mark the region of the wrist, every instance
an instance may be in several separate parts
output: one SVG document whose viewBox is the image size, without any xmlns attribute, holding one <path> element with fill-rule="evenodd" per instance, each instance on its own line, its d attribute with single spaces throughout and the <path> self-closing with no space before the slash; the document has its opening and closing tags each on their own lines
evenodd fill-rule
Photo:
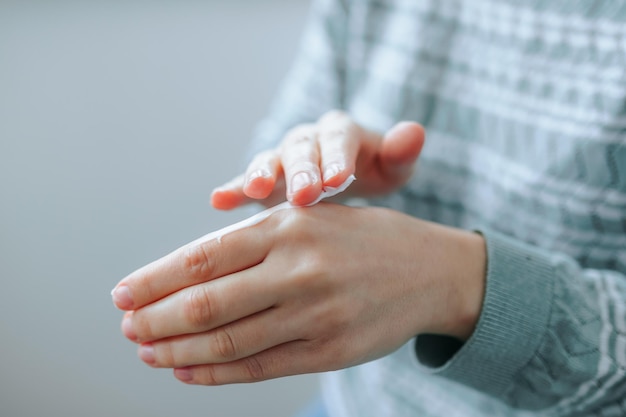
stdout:
<svg viewBox="0 0 626 417">
<path fill-rule="evenodd" d="M 458 326 L 455 331 L 455 336 L 464 341 L 468 339 L 473 334 L 481 314 L 485 294 L 486 282 L 487 258 L 486 243 L 484 238 L 481 234 L 472 232 L 464 232 L 467 246 L 464 259 L 463 270 L 458 273 L 457 277 L 461 281 L 457 281 L 457 285 L 460 290 L 459 304 L 460 308 L 457 314 L 457 320 Z M 465 276 L 462 271 L 466 272 Z"/>
<path fill-rule="evenodd" d="M 433 224 L 437 231 L 439 246 L 436 250 L 441 251 L 442 262 L 439 269 L 435 274 L 445 285 L 446 302 L 440 316 L 442 320 L 434 329 L 433 333 L 452 336 L 465 342 L 472 335 L 481 314 L 486 285 L 487 253 L 485 240 L 481 234 L 471 232 L 435 224 Z"/>
</svg>

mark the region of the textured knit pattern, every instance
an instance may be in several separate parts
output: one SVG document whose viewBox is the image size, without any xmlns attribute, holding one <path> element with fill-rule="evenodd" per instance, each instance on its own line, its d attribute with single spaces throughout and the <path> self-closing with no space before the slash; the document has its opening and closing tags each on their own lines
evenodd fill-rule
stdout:
<svg viewBox="0 0 626 417">
<path fill-rule="evenodd" d="M 382 132 L 401 120 L 415 120 L 426 126 L 427 140 L 416 174 L 401 191 L 375 202 L 422 218 L 484 233 L 488 244 L 487 292 L 480 321 L 472 338 L 442 366 L 431 367 L 428 360 L 449 341 L 444 338 L 418 338 L 386 358 L 324 376 L 325 397 L 331 417 L 474 416 L 626 416 L 626 1 L 562 0 L 362 0 L 346 1 L 316 0 L 299 55 L 267 120 L 260 125 L 254 151 L 277 144 L 286 130 L 299 123 L 312 122 L 329 109 L 343 108 L 360 124 Z"/>
</svg>

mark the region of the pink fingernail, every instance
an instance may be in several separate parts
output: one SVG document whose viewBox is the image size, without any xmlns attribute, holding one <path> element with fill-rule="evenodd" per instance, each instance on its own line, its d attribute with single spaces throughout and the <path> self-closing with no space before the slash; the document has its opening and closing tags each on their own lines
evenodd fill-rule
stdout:
<svg viewBox="0 0 626 417">
<path fill-rule="evenodd" d="M 111 294 L 114 304 L 119 308 L 123 310 L 127 310 L 132 309 L 133 305 L 132 297 L 130 290 L 127 285 L 120 285 L 113 290 Z"/>
<path fill-rule="evenodd" d="M 340 173 L 343 169 L 342 165 L 337 164 L 333 164 L 329 166 L 324 170 L 323 178 L 325 182 L 329 179 L 334 177 Z"/>
<path fill-rule="evenodd" d="M 174 373 L 175 377 L 183 382 L 191 382 L 193 379 L 193 372 L 188 368 L 179 368 L 174 370 Z"/>
<path fill-rule="evenodd" d="M 156 363 L 155 355 L 155 351 L 153 345 L 150 343 L 146 343 L 141 345 L 139 349 L 138 354 L 141 360 L 150 365 L 154 366 Z"/>
<path fill-rule="evenodd" d="M 270 178 L 271 174 L 268 170 L 264 169 L 258 169 L 250 174 L 248 178 L 249 182 L 250 181 L 257 178 Z"/>
<path fill-rule="evenodd" d="M 300 172 L 293 177 L 291 184 L 291 191 L 295 193 L 296 192 L 310 185 L 314 182 L 313 177 L 309 173 L 305 172 Z"/>
</svg>

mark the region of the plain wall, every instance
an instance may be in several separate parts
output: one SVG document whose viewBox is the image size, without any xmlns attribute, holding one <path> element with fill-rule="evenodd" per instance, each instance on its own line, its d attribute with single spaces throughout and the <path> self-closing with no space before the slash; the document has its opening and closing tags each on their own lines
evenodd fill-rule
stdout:
<svg viewBox="0 0 626 417">
<path fill-rule="evenodd" d="M 262 117 L 295 52 L 308 7 L 306 0 L 190 1 L 0 1 L 0 283 L 0 417 L 43 416 L 218 416 L 289 416 L 316 394 L 316 376 L 285 378 L 258 384 L 217 387 L 191 387 L 174 380 L 170 370 L 153 370 L 137 359 L 135 346 L 122 336 L 118 326 L 122 315 L 111 303 L 110 290 L 125 274 L 199 236 L 247 216 L 248 212 L 220 213 L 209 207 L 210 190 L 239 172 L 246 144 L 256 123 Z"/>
</svg>

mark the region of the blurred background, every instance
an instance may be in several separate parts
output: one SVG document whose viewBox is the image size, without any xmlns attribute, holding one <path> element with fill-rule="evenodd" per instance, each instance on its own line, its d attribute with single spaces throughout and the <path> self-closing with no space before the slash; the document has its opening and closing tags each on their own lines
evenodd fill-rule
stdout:
<svg viewBox="0 0 626 417">
<path fill-rule="evenodd" d="M 209 207 L 210 190 L 238 173 L 251 132 L 264 113 L 295 52 L 308 7 L 308 0 L 46 1 L 0 0 L 0 283 L 0 417 L 43 416 L 218 416 L 290 416 L 316 394 L 316 376 L 285 378 L 264 383 L 211 388 L 185 386 L 174 379 L 170 370 L 153 370 L 138 360 L 134 346 L 119 331 L 120 313 L 111 303 L 110 290 L 125 274 L 195 238 L 247 216 L 248 211 L 218 212 Z"/>
</svg>

